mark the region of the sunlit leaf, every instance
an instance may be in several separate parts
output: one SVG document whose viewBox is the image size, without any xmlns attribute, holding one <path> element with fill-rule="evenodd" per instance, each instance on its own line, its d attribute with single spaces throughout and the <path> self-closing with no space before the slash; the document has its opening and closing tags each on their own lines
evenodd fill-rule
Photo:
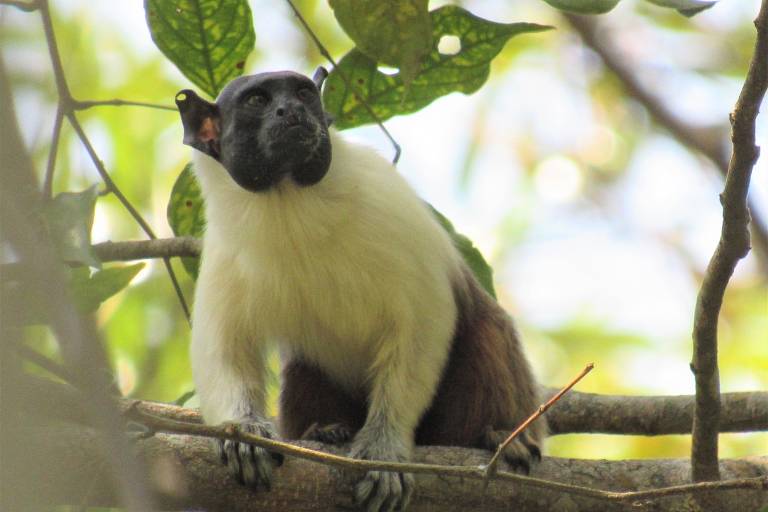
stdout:
<svg viewBox="0 0 768 512">
<path fill-rule="evenodd" d="M 173 231 L 176 236 L 188 236 L 201 237 L 205 226 L 204 203 L 200 188 L 192 170 L 192 164 L 188 163 L 184 168 L 174 184 L 167 209 L 167 219 Z M 197 278 L 199 267 L 199 257 L 186 257 L 181 259 L 186 270 L 193 278 Z"/>
<path fill-rule="evenodd" d="M 428 0 L 394 0 L 390 1 L 372 0 L 329 0 L 336 18 L 343 29 L 355 43 L 357 49 L 379 63 L 399 68 L 401 77 L 407 85 L 418 72 L 423 59 L 432 49 L 432 33 L 431 18 L 428 11 Z"/>
<path fill-rule="evenodd" d="M 131 281 L 146 264 L 138 263 L 132 265 L 113 267 L 95 271 L 91 274 L 87 267 L 81 267 L 73 269 L 70 284 L 76 306 L 82 312 L 88 312 L 95 311 L 102 302 L 114 295 L 127 286 Z"/>
<path fill-rule="evenodd" d="M 97 189 L 95 185 L 78 193 L 68 192 L 59 194 L 44 206 L 43 213 L 52 238 L 62 260 L 67 262 L 86 265 L 98 268 L 101 264 L 93 252 L 91 246 L 91 230 L 93 222 L 97 195 Z"/>
<path fill-rule="evenodd" d="M 582 14 L 601 14 L 609 12 L 618 4 L 619 0 L 543 0 L 557 9 Z"/>
<path fill-rule="evenodd" d="M 717 2 L 715 1 L 693 0 L 646 0 L 649 2 L 658 6 L 676 9 L 682 14 L 686 16 L 691 17 L 714 6 Z"/>
<path fill-rule="evenodd" d="M 254 48 L 255 40 L 251 11 L 247 0 L 145 0 L 146 19 L 153 39 L 158 47 L 179 69 L 190 80 L 212 97 L 216 97 L 220 91 L 229 81 L 243 73 L 246 58 Z"/>
<path fill-rule="evenodd" d="M 433 213 L 444 229 L 448 232 L 457 248 L 477 279 L 486 291 L 496 299 L 496 295 L 493 283 L 493 271 L 480 252 L 468 237 L 456 231 L 452 223 L 443 215 L 433 207 L 429 205 Z"/>
<path fill-rule="evenodd" d="M 527 23 L 498 24 L 475 16 L 460 7 L 448 5 L 431 12 L 433 46 L 407 90 L 400 73 L 389 75 L 378 70 L 376 62 L 357 49 L 353 50 L 343 57 L 327 79 L 323 95 L 325 108 L 334 116 L 336 126 L 341 129 L 362 125 L 374 121 L 359 98 L 364 99 L 379 118 L 383 120 L 399 114 L 411 113 L 421 109 L 439 97 L 453 92 L 472 93 L 481 87 L 488 78 L 491 60 L 499 53 L 509 39 L 515 35 L 546 30 L 551 27 Z M 438 47 L 443 36 L 453 36 L 458 38 L 461 47 L 454 52 L 440 53 Z M 348 89 L 341 73 L 349 80 L 355 92 Z"/>
</svg>

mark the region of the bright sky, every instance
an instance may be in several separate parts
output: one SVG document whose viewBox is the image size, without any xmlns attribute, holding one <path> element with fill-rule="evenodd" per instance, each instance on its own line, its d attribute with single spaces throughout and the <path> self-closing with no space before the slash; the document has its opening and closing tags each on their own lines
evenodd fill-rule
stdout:
<svg viewBox="0 0 768 512">
<path fill-rule="evenodd" d="M 627 383 L 641 390 L 671 393 L 693 392 L 686 350 L 697 289 L 680 255 L 664 244 L 662 237 L 672 232 L 678 233 L 695 264 L 703 270 L 720 234 L 720 208 L 717 197 L 722 184 L 713 172 L 701 172 L 706 165 L 663 136 L 649 136 L 629 164 L 628 175 L 620 187 L 608 190 L 599 204 L 587 201 L 581 192 L 587 170 L 566 155 L 597 137 L 603 143 L 595 150 L 595 162 L 608 161 L 621 136 L 595 118 L 586 90 L 591 66 L 577 46 L 523 58 L 506 74 L 496 73 L 485 87 L 471 97 L 453 93 L 416 114 L 386 123 L 404 149 L 399 168 L 424 198 L 434 204 L 477 244 L 494 265 L 503 302 L 523 325 L 554 326 L 578 315 L 605 322 L 609 327 L 646 334 L 665 354 L 663 363 L 653 354 L 627 353 Z M 707 27 L 740 25 L 756 13 L 759 1 L 723 1 L 694 20 L 701 28 L 700 47 L 678 41 L 680 35 L 652 30 L 632 12 L 634 0 L 626 0 L 604 20 L 616 28 L 617 44 L 631 58 L 644 62 L 643 73 L 684 118 L 703 123 L 724 123 L 741 86 L 738 80 L 706 80 L 680 69 L 697 64 L 697 52 L 713 51 L 705 37 Z M 302 56 L 302 35 L 292 23 L 284 2 L 252 1 L 258 46 L 263 57 L 257 71 L 288 68 L 312 73 Z M 149 37 L 141 1 L 115 1 L 55 0 L 56 8 L 66 11 L 90 11 L 87 29 L 103 41 L 116 36 L 129 40 L 138 53 L 150 57 L 159 53 Z M 530 21 L 563 25 L 550 8 L 533 0 L 464 2 L 471 12 L 499 21 Z M 514 139 L 529 133 L 548 155 L 536 169 L 532 187 L 521 179 Z M 474 129 L 479 110 L 487 114 L 482 126 L 484 134 L 467 188 L 457 185 L 470 131 Z M 534 229 L 502 254 L 501 234 L 518 216 L 533 216 Z M 763 158 L 753 176 L 753 193 L 763 206 L 768 205 L 768 158 Z M 349 131 L 350 137 L 365 140 L 389 156 L 392 150 L 375 127 Z M 109 45 L 104 45 L 104 61 L 119 76 L 119 55 L 111 55 Z M 31 30 L 40 30 L 36 19 L 6 12 L 12 22 L 28 23 Z M 24 119 L 35 120 L 37 104 L 20 102 Z M 768 119 L 763 113 L 757 138 L 767 147 Z M 722 384 L 725 391 L 752 387 L 749 376 L 742 381 Z M 168 63 L 164 70 L 184 88 L 189 83 Z M 750 274 L 750 262 L 740 265 L 737 276 Z M 46 60 L 21 66 L 47 66 Z M 545 359 L 534 356 L 540 348 L 531 346 L 534 361 Z M 171 151 L 187 151 L 180 144 Z M 547 38 L 546 33 L 527 37 Z M 640 113 L 638 123 L 647 122 Z"/>
</svg>

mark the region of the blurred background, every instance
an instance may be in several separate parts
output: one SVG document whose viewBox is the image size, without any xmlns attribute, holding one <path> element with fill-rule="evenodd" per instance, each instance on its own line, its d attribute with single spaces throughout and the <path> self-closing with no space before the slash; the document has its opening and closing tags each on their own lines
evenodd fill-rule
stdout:
<svg viewBox="0 0 768 512">
<path fill-rule="evenodd" d="M 527 21 L 555 26 L 557 30 L 514 38 L 493 62 L 490 81 L 474 95 L 450 94 L 415 114 L 392 119 L 386 124 L 404 150 L 398 168 L 422 196 L 452 220 L 458 230 L 470 237 L 493 266 L 499 301 L 517 320 L 530 358 L 543 384 L 560 387 L 590 361 L 597 367 L 577 388 L 588 392 L 633 394 L 690 394 L 695 389 L 689 368 L 693 309 L 703 273 L 720 235 L 722 175 L 709 160 L 685 148 L 653 119 L 556 10 L 537 0 L 456 1 L 475 14 L 499 22 Z M 609 14 L 595 17 L 604 41 L 667 108 L 721 150 L 728 150 L 728 115 L 738 96 L 752 50 L 758 0 L 725 0 L 692 19 L 638 0 L 625 0 Z M 75 98 L 82 100 L 122 99 L 172 104 L 176 92 L 191 85 L 151 42 L 141 1 L 52 0 L 54 22 L 65 71 Z M 188 358 L 189 327 L 160 260 L 151 260 L 128 288 L 102 305 L 96 314 L 123 394 L 138 398 L 171 402 L 193 388 Z M 158 236 L 173 236 L 165 216 L 171 187 L 189 158 L 177 113 L 137 107 L 100 107 L 78 114 L 112 178 L 149 221 Z M 768 258 L 752 252 L 738 267 L 727 293 L 720 321 L 720 369 L 722 392 L 768 389 Z M 1 53 L 12 74 L 16 106 L 25 139 L 42 175 L 48 153 L 56 106 L 56 92 L 39 15 L 0 6 Z M 246 72 L 290 69 L 310 74 L 323 60 L 282 1 L 252 0 L 257 48 L 246 64 Z M 549 455 L 595 458 L 688 457 L 689 436 L 637 437 L 569 434 L 548 440 Z M 78 191 L 102 181 L 70 127 L 64 123 L 53 192 Z M 112 195 L 98 199 L 93 241 L 142 239 L 140 229 Z M 299 1 L 297 5 L 336 59 L 352 47 L 325 1 Z M 768 434 L 722 434 L 721 455 L 734 457 L 767 452 Z M 754 171 L 751 198 L 757 214 L 768 220 L 768 156 L 764 156 Z M 345 132 L 390 157 L 394 152 L 378 128 L 366 127 Z M 56 359 L 56 343 L 44 327 L 28 329 L 28 343 Z M 768 147 L 768 106 L 758 120 L 758 144 Z M 185 295 L 191 302 L 195 283 L 175 261 Z M 271 380 L 273 414 L 277 379 Z M 430 2 L 431 9 L 448 2 Z"/>
</svg>

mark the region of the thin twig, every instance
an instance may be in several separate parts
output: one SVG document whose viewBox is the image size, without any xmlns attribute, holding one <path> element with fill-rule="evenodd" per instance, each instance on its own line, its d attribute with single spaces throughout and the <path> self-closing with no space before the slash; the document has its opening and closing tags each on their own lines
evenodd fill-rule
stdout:
<svg viewBox="0 0 768 512">
<path fill-rule="evenodd" d="M 98 172 L 109 189 L 119 200 L 150 239 L 156 239 L 157 237 L 151 227 L 138 211 L 117 186 L 110 176 L 94 149 L 73 111 L 67 114 L 68 119 L 87 151 Z M 169 258 L 165 257 L 163 261 L 182 309 L 189 323 L 191 317 L 189 308 L 182 291 L 176 275 L 173 269 Z"/>
<path fill-rule="evenodd" d="M 129 106 L 144 107 L 169 111 L 178 112 L 177 108 L 168 105 L 146 102 L 133 101 L 120 99 L 111 99 L 113 100 L 85 101 L 75 100 L 73 106 L 73 110 L 86 110 L 94 107 L 105 106 Z"/>
<path fill-rule="evenodd" d="M 623 85 L 628 95 L 640 103 L 648 112 L 658 125 L 666 129 L 677 141 L 691 150 L 701 154 L 711 162 L 724 179 L 727 174 L 729 162 L 727 151 L 720 145 L 720 136 L 713 136 L 712 131 L 700 128 L 691 124 L 678 116 L 648 87 L 643 83 L 637 70 L 616 48 L 609 39 L 598 34 L 598 26 L 592 17 L 561 13 L 571 26 L 578 33 L 584 44 L 598 55 L 606 67 Z M 753 215 L 752 230 L 756 244 L 760 249 L 758 262 L 768 276 L 768 228 L 757 214 L 759 208 L 755 207 L 754 201 L 750 201 L 750 210 Z"/>
<path fill-rule="evenodd" d="M 692 370 L 696 381 L 696 401 L 694 413 L 691 457 L 692 475 L 693 481 L 716 480 L 720 478 L 718 459 L 718 425 L 721 411 L 719 386 L 717 325 L 725 291 L 731 276 L 739 260 L 746 256 L 750 249 L 749 216 L 747 197 L 752 170 L 759 156 L 759 149 L 755 144 L 755 126 L 760 105 L 768 87 L 768 0 L 763 0 L 755 24 L 757 35 L 754 51 L 747 76 L 731 117 L 733 150 L 724 189 L 720 197 L 723 208 L 723 220 L 720 240 L 710 261 L 700 289 L 694 314 Z"/>
<path fill-rule="evenodd" d="M 64 114 L 60 104 L 58 105 L 55 117 L 51 145 L 49 152 L 44 180 L 43 187 L 43 196 L 46 201 L 52 198 L 53 180 L 57 156 L 58 148 L 60 140 L 61 130 Z"/>
<path fill-rule="evenodd" d="M 39 8 L 37 0 L 24 1 L 18 0 L 0 0 L 0 6 L 3 5 L 14 7 L 26 12 L 31 12 Z"/>
<path fill-rule="evenodd" d="M 49 373 L 71 384 L 75 382 L 68 370 L 60 364 L 34 350 L 26 345 L 21 344 L 16 347 L 18 353 L 25 359 L 33 363 L 39 367 L 45 370 Z"/>
<path fill-rule="evenodd" d="M 93 245 L 92 248 L 101 262 L 115 261 L 130 261 L 139 259 L 181 257 L 196 257 L 200 255 L 202 243 L 199 239 L 192 237 L 178 237 L 170 238 L 149 240 L 113 242 L 109 241 Z"/>
<path fill-rule="evenodd" d="M 137 405 L 127 407 L 125 413 L 127 418 L 142 424 L 152 431 L 179 434 L 183 434 L 248 443 L 278 453 L 354 471 L 369 471 L 373 470 L 436 475 L 481 480 L 485 478 L 485 472 L 483 468 L 475 466 L 451 466 L 431 464 L 389 462 L 362 460 L 332 454 L 258 436 L 242 430 L 233 424 L 214 426 L 170 420 L 147 414 Z M 608 491 L 540 479 L 502 471 L 497 473 L 498 478 L 529 487 L 546 489 L 613 502 L 629 502 L 704 491 L 734 489 L 765 489 L 768 485 L 768 477 L 764 476 L 759 477 L 674 486 L 644 491 L 620 492 Z"/>
<path fill-rule="evenodd" d="M 594 368 L 594 363 L 589 363 L 573 380 L 545 403 L 541 406 L 515 429 L 498 448 L 487 466 L 485 472 L 484 484 L 485 488 L 497 472 L 497 467 L 501 456 L 510 443 L 534 421 L 542 415 L 585 376 Z"/>
<path fill-rule="evenodd" d="M 78 103 L 73 99 L 67 83 L 54 32 L 48 4 L 48 0 L 39 0 L 39 6 L 59 97 L 59 108 L 72 126 L 86 149 L 98 172 L 107 186 L 108 190 L 112 192 L 129 212 L 149 238 L 153 239 L 157 238 L 150 226 L 143 218 L 139 212 L 125 196 L 110 176 L 94 149 L 76 117 L 75 107 Z M 191 317 L 189 308 L 169 259 L 164 257 L 164 264 L 187 321 L 190 322 Z"/>
<path fill-rule="evenodd" d="M 393 158 L 393 164 L 397 163 L 401 155 L 401 148 L 400 146 L 384 125 L 380 118 L 373 110 L 368 103 L 358 92 L 346 75 L 339 68 L 337 63 L 313 31 L 301 13 L 294 4 L 292 0 L 286 0 L 295 15 L 299 20 L 301 24 L 313 41 L 321 55 L 329 61 L 333 66 L 336 73 L 338 73 L 348 90 L 352 91 L 355 97 L 363 106 L 388 139 L 395 150 L 395 154 Z"/>
</svg>

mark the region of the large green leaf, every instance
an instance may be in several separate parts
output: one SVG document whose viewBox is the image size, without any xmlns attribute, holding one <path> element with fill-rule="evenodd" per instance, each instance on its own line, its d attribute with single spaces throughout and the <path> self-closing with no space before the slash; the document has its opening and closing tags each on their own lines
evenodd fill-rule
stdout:
<svg viewBox="0 0 768 512">
<path fill-rule="evenodd" d="M 379 63 L 399 68 L 403 80 L 407 85 L 418 72 L 424 57 L 429 53 L 433 45 L 431 19 L 428 9 L 428 0 L 330 0 L 330 4 L 339 23 L 356 45 L 357 49 Z"/>
<path fill-rule="evenodd" d="M 543 0 L 557 9 L 582 14 L 601 14 L 609 12 L 618 4 L 619 0 Z"/>
<path fill-rule="evenodd" d="M 716 1 L 692 0 L 646 0 L 651 3 L 663 7 L 677 9 L 682 14 L 686 16 L 691 17 L 715 5 Z"/>
<path fill-rule="evenodd" d="M 452 223 L 442 214 L 432 206 L 428 205 L 437 219 L 443 227 L 450 235 L 455 245 L 479 282 L 490 295 L 496 298 L 495 289 L 493 283 L 493 270 L 470 239 L 464 235 L 456 231 Z"/>
<path fill-rule="evenodd" d="M 131 281 L 145 265 L 144 262 L 132 265 L 106 268 L 91 273 L 87 267 L 80 267 L 73 269 L 70 284 L 76 306 L 82 313 L 95 311 L 103 301 L 114 295 L 127 286 Z"/>
<path fill-rule="evenodd" d="M 247 0 L 144 0 L 146 16 L 152 38 L 158 47 L 179 69 L 182 73 L 211 97 L 216 97 L 222 88 L 232 79 L 242 74 L 246 59 L 254 48 L 255 40 L 251 11 Z"/>
<path fill-rule="evenodd" d="M 68 192 L 59 194 L 43 207 L 43 214 L 48 226 L 52 238 L 62 260 L 69 263 L 82 264 L 98 268 L 101 264 L 93 252 L 91 246 L 91 230 L 93 222 L 98 188 L 94 185 L 88 189 L 78 193 Z"/>
<path fill-rule="evenodd" d="M 200 188 L 192 170 L 192 164 L 188 163 L 184 168 L 177 179 L 173 187 L 167 209 L 167 218 L 170 226 L 176 236 L 188 236 L 201 237 L 205 227 L 204 203 Z M 199 268 L 199 257 L 186 257 L 181 259 L 187 272 L 196 280 Z"/>
<path fill-rule="evenodd" d="M 327 79 L 323 94 L 325 108 L 334 116 L 336 127 L 343 129 L 375 122 L 359 98 L 363 98 L 381 120 L 400 114 L 412 113 L 424 107 L 439 97 L 456 91 L 468 94 L 478 90 L 485 82 L 489 74 L 491 60 L 499 53 L 509 39 L 515 35 L 546 30 L 551 27 L 527 23 L 499 24 L 475 16 L 460 7 L 448 5 L 431 12 L 433 46 L 408 88 L 400 74 L 389 75 L 378 71 L 376 62 L 356 48 L 343 57 Z M 439 52 L 438 45 L 443 36 L 457 36 L 461 45 L 460 51 L 450 54 Z M 341 74 L 351 83 L 355 92 L 350 91 Z"/>
</svg>

